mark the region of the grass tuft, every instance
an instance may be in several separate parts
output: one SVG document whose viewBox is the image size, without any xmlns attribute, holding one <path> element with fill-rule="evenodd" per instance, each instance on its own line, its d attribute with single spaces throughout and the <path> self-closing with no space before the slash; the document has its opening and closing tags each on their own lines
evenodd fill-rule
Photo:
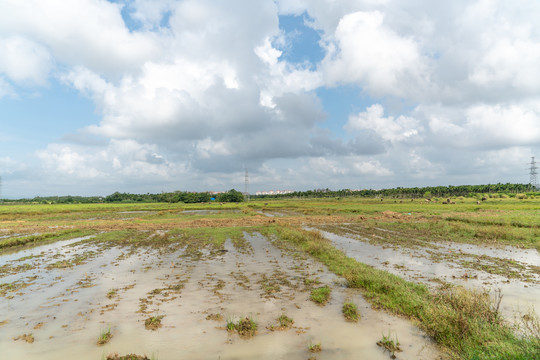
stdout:
<svg viewBox="0 0 540 360">
<path fill-rule="evenodd" d="M 331 289 L 327 286 L 325 284 L 325 286 L 312 289 L 310 299 L 318 304 L 323 305 L 327 303 L 330 297 Z"/>
<path fill-rule="evenodd" d="M 97 341 L 97 345 L 101 346 L 109 342 L 112 337 L 110 327 L 106 329 L 101 331 Z"/>
<path fill-rule="evenodd" d="M 345 302 L 342 307 L 342 312 L 344 316 L 347 321 L 356 322 L 359 320 L 360 316 L 357 306 L 354 303 L 350 302 Z"/>
</svg>

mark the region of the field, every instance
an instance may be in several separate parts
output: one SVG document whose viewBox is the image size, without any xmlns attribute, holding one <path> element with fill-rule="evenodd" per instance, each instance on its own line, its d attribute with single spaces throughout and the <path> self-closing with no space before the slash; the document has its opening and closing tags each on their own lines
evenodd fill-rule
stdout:
<svg viewBox="0 0 540 360">
<path fill-rule="evenodd" d="M 320 200 L 270 200 L 239 203 L 176 204 L 0 205 L 0 352 L 8 359 L 118 359 L 134 353 L 141 359 L 309 359 L 391 359 L 536 359 L 540 353 L 540 325 L 537 313 L 540 307 L 540 199 L 489 199 L 480 203 L 468 198 L 455 198 L 447 205 L 438 200 L 336 198 Z"/>
</svg>

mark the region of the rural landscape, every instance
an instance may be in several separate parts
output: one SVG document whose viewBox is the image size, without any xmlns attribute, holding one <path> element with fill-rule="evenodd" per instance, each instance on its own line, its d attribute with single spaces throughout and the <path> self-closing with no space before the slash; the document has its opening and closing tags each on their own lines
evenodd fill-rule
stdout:
<svg viewBox="0 0 540 360">
<path fill-rule="evenodd" d="M 0 333 L 0 348 L 5 359 L 172 359 L 181 358 L 228 359 L 353 359 L 359 354 L 365 359 L 536 359 L 540 353 L 540 229 L 539 225 L 540 193 L 516 195 L 489 194 L 472 197 L 435 198 L 331 197 L 253 199 L 249 201 L 192 203 L 134 202 L 79 204 L 8 203 L 0 205 Z"/>
<path fill-rule="evenodd" d="M 540 0 L 475 0 L 0 0 L 0 360 L 540 360 Z"/>
</svg>

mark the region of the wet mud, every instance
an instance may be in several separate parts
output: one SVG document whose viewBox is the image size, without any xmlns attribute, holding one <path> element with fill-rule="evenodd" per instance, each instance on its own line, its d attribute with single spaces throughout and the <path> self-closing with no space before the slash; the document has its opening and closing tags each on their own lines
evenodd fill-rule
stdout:
<svg viewBox="0 0 540 360">
<path fill-rule="evenodd" d="M 334 246 L 343 251 L 350 257 L 362 262 L 392 273 L 411 281 L 422 282 L 434 288 L 442 283 L 450 283 L 460 285 L 470 289 L 484 289 L 495 296 L 500 292 L 503 296 L 500 310 L 508 320 L 513 321 L 532 310 L 538 312 L 540 308 L 540 255 L 535 249 L 521 249 L 508 246 L 503 247 L 481 246 L 450 242 L 437 242 L 411 241 L 403 242 L 386 240 L 394 235 L 399 239 L 399 233 L 382 229 L 372 229 L 360 232 L 358 226 L 350 225 L 320 227 L 323 235 L 331 241 Z"/>
<path fill-rule="evenodd" d="M 353 359 L 390 359 L 390 353 L 376 344 L 389 334 L 399 340 L 401 352 L 396 353 L 397 359 L 439 359 L 442 355 L 432 341 L 408 321 L 371 308 L 358 291 L 342 287 L 342 281 L 319 264 L 301 254 L 291 253 L 276 248 L 262 235 L 245 233 L 243 242 L 226 241 L 221 249 L 202 248 L 193 253 L 188 247 L 168 246 L 125 246 L 95 241 L 90 237 L 68 240 L 0 256 L 0 288 L 2 300 L 0 304 L 0 352 L 8 359 L 41 359 L 45 358 L 74 359 L 97 359 L 116 354 L 137 354 L 160 359 L 194 358 L 217 359 Z M 310 300 L 311 289 L 325 285 L 331 288 L 330 300 L 323 306 Z M 242 322 L 246 318 L 257 326 L 251 337 L 245 337 L 237 331 L 228 331 L 229 324 Z M 358 307 L 361 319 L 356 322 L 347 321 L 341 312 L 344 302 L 354 302 Z M 111 337 L 100 346 L 96 343 L 108 333 Z M 316 344 L 321 351 L 311 353 Z"/>
</svg>

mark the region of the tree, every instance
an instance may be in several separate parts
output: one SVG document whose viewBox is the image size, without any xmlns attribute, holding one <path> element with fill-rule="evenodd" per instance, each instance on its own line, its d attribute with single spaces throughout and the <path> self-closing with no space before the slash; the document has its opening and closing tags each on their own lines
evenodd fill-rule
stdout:
<svg viewBox="0 0 540 360">
<path fill-rule="evenodd" d="M 240 202 L 244 201 L 244 197 L 242 193 L 235 190 L 236 189 L 232 189 L 227 192 L 218 195 L 217 200 L 221 202 Z"/>
</svg>

